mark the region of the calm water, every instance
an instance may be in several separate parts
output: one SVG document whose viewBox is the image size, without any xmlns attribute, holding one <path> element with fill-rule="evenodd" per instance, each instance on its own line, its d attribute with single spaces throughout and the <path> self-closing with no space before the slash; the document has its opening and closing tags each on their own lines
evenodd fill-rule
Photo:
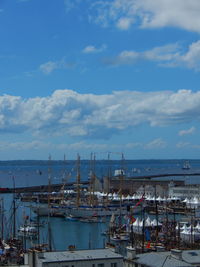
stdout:
<svg viewBox="0 0 200 267">
<path fill-rule="evenodd" d="M 69 182 L 75 181 L 76 177 L 76 161 L 69 161 L 65 162 L 61 161 L 5 161 L 0 163 L 0 187 L 27 186 L 43 184 L 48 184 L 48 177 L 51 177 L 52 183 L 61 183 L 65 179 Z M 184 160 L 144 160 L 112 161 L 101 160 L 95 162 L 95 171 L 98 178 L 100 179 L 107 174 L 110 168 L 114 175 L 114 170 L 124 168 L 128 176 L 135 176 L 168 173 L 181 173 L 184 175 L 175 179 L 184 179 L 188 183 L 200 183 L 200 177 L 196 176 L 187 176 L 187 172 L 200 172 L 200 160 L 190 160 L 191 169 L 188 171 L 182 170 Z M 50 218 L 52 234 L 52 241 L 54 249 L 60 250 L 67 249 L 69 245 L 74 245 L 78 248 L 82 249 L 91 248 L 103 248 L 105 241 L 105 236 L 101 234 L 107 227 L 107 223 L 90 223 L 90 224 L 77 221 L 68 221 L 63 218 Z M 12 195 L 1 195 L 1 198 L 3 198 L 6 211 L 6 231 L 7 233 L 11 232 L 12 223 L 10 219 L 12 199 Z M 17 203 L 18 207 L 17 212 L 17 223 L 18 227 L 22 224 L 24 215 L 34 216 L 32 215 L 26 203 Z M 81 161 L 81 180 L 87 180 L 90 172 L 90 161 L 83 160 L 85 161 Z M 47 243 L 48 239 L 47 225 L 43 228 L 41 228 L 41 242 Z M 47 218 L 41 218 L 41 220 L 47 220 Z"/>
</svg>

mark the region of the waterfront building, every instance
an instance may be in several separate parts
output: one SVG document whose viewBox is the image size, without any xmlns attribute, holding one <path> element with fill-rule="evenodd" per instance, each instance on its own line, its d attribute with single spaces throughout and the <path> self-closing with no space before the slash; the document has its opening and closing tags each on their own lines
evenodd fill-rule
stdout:
<svg viewBox="0 0 200 267">
<path fill-rule="evenodd" d="M 200 195 L 200 185 L 198 184 L 194 184 L 196 185 L 187 185 L 177 186 L 173 186 L 169 187 L 169 197 L 175 197 L 184 200 L 186 198 L 190 198 L 197 197 L 197 199 Z"/>
<path fill-rule="evenodd" d="M 168 196 L 169 189 L 172 185 L 175 186 L 184 186 L 185 182 L 182 180 L 161 180 L 158 178 L 155 180 L 142 178 L 135 178 L 123 177 L 123 180 L 116 176 L 109 179 L 108 177 L 104 177 L 104 189 L 105 193 L 108 187 L 110 192 L 118 192 L 120 187 L 122 190 L 123 194 L 147 193 L 151 195 L 158 195 L 162 197 L 164 197 Z"/>
<path fill-rule="evenodd" d="M 107 249 L 84 250 L 76 250 L 72 249 L 67 251 L 45 252 L 32 252 L 29 256 L 29 267 L 123 267 L 123 256 L 112 251 L 113 250 Z"/>
<path fill-rule="evenodd" d="M 124 261 L 124 267 L 181 267 L 188 267 L 192 266 L 195 267 L 199 267 L 200 265 L 200 250 L 181 250 L 173 249 L 170 251 L 148 252 L 150 253 L 135 254 L 135 250 L 131 248 L 128 248 L 128 251 L 126 259 Z"/>
</svg>

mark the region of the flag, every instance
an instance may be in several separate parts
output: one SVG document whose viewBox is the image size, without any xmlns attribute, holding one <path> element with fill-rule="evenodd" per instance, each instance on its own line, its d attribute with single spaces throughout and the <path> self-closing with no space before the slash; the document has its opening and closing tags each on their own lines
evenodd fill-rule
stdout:
<svg viewBox="0 0 200 267">
<path fill-rule="evenodd" d="M 148 247 L 148 250 L 151 246 L 151 245 L 150 241 L 149 241 L 146 246 L 147 249 Z"/>
<path fill-rule="evenodd" d="M 134 209 L 135 208 L 142 203 L 145 198 L 144 197 L 144 193 L 142 196 L 133 208 Z"/>
<path fill-rule="evenodd" d="M 130 219 L 130 224 L 134 223 L 136 220 L 131 214 Z"/>
</svg>

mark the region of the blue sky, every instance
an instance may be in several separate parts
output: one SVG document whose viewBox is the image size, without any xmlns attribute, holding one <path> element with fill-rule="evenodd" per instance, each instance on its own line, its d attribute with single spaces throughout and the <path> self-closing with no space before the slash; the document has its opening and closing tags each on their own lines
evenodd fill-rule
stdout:
<svg viewBox="0 0 200 267">
<path fill-rule="evenodd" d="M 64 154 L 70 159 L 75 159 L 78 152 L 84 158 L 89 158 L 91 152 L 95 152 L 99 159 L 106 158 L 108 152 L 112 152 L 115 159 L 122 151 L 127 159 L 158 159 L 191 158 L 198 159 L 200 154 L 200 129 L 199 125 L 200 113 L 200 0 L 60 0 L 0 0 L 0 160 L 13 159 L 47 159 L 50 153 L 53 159 L 62 159 Z"/>
</svg>

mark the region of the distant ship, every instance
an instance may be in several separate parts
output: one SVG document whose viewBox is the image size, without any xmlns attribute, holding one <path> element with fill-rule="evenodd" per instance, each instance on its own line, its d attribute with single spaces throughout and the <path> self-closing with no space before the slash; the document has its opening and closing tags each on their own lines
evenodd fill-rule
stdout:
<svg viewBox="0 0 200 267">
<path fill-rule="evenodd" d="M 189 161 L 185 161 L 182 167 L 183 170 L 189 170 L 191 167 Z"/>
</svg>

